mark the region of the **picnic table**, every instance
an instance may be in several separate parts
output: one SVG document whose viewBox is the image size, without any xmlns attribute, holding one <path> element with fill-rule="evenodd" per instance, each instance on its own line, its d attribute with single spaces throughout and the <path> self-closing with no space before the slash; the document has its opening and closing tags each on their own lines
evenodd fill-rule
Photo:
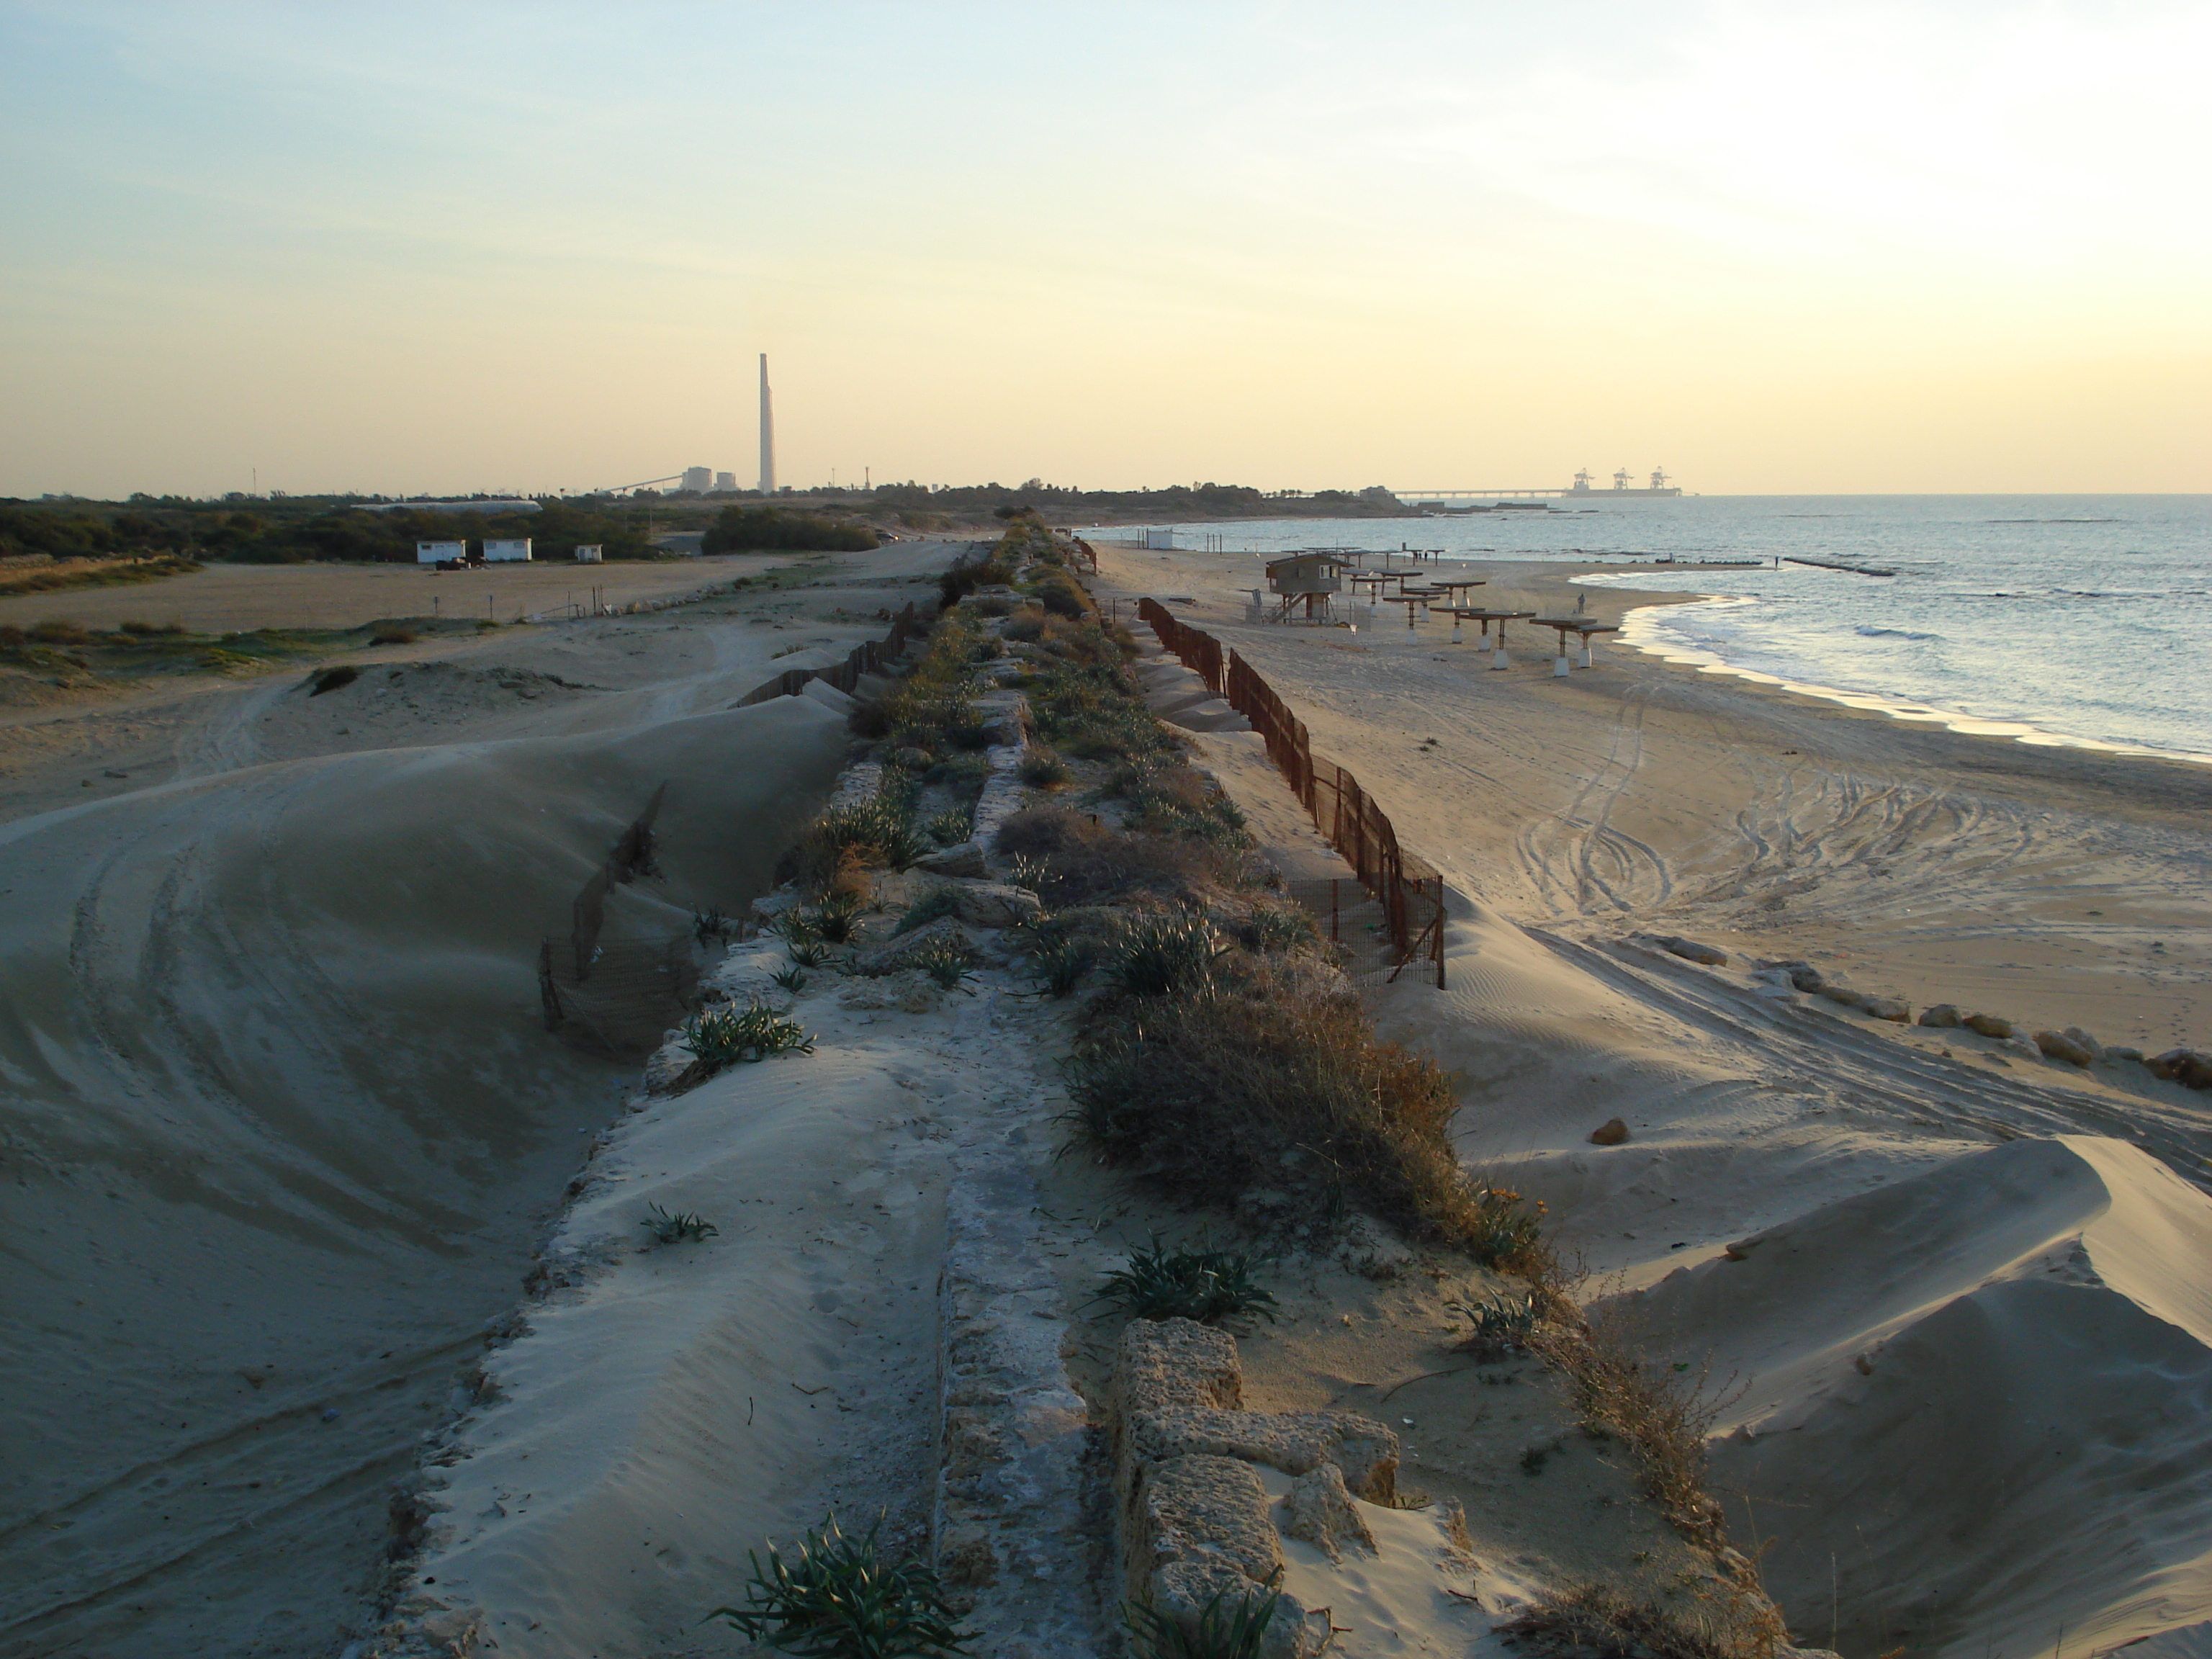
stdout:
<svg viewBox="0 0 2212 1659">
<path fill-rule="evenodd" d="M 1603 623 L 1586 616 L 1579 615 L 1558 618 L 1534 617 L 1536 625 L 1553 628 L 1558 633 L 1558 653 L 1554 662 L 1553 677 L 1567 677 L 1571 669 L 1567 639 L 1570 633 L 1577 636 L 1581 648 L 1581 666 L 1586 669 L 1594 666 L 1591 648 L 1593 637 L 1597 635 L 1620 631 L 1618 625 Z"/>
<path fill-rule="evenodd" d="M 1497 637 L 1492 668 L 1498 671 L 1510 667 L 1504 634 L 1505 624 L 1510 621 L 1533 618 L 1534 613 L 1528 611 L 1514 611 L 1474 607 L 1454 607 L 1455 619 L 1476 619 L 1481 625 L 1481 638 L 1487 641 L 1491 623 L 1497 623 Z"/>
</svg>

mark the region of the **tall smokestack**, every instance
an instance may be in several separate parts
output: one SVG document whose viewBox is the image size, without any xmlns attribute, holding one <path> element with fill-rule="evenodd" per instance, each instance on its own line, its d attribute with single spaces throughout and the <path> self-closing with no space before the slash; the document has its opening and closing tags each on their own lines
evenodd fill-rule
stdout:
<svg viewBox="0 0 2212 1659">
<path fill-rule="evenodd" d="M 759 424 L 760 477 L 759 488 L 763 495 L 773 495 L 776 489 L 775 459 L 773 413 L 766 353 L 760 354 Z"/>
</svg>

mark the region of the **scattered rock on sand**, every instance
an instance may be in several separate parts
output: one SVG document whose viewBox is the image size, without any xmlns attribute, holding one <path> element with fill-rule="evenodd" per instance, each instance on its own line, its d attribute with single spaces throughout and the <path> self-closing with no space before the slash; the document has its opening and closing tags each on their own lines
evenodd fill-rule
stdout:
<svg viewBox="0 0 2212 1659">
<path fill-rule="evenodd" d="M 1630 1132 L 1623 1119 L 1614 1117 L 1592 1131 L 1588 1138 L 1590 1144 L 1601 1146 L 1613 1146 L 1626 1143 L 1630 1139 Z"/>
<path fill-rule="evenodd" d="M 2045 1057 L 2085 1067 L 2091 1064 L 2094 1057 L 2091 1051 L 2068 1034 L 2057 1030 L 2043 1030 L 2033 1032 L 2032 1041 Z"/>
<path fill-rule="evenodd" d="M 1869 1016 L 1876 1019 L 1903 1024 L 1910 1022 L 1911 1016 L 1911 1006 L 1902 999 L 1876 995 L 1864 997 L 1860 1005 Z"/>
<path fill-rule="evenodd" d="M 1664 951 L 1680 957 L 1705 965 L 1724 966 L 1729 961 L 1728 954 L 1717 947 L 1680 936 L 1655 936 L 1653 942 Z"/>
<path fill-rule="evenodd" d="M 950 942 L 966 949 L 969 941 L 960 923 L 952 917 L 942 917 L 906 934 L 856 953 L 852 963 L 854 972 L 868 976 L 881 976 L 914 966 L 921 958 Z"/>
<path fill-rule="evenodd" d="M 970 840 L 933 854 L 916 861 L 915 867 L 927 873 L 961 878 L 981 878 L 988 872 L 984 849 L 979 842 Z"/>
<path fill-rule="evenodd" d="M 1285 1501 L 1284 1534 L 1317 1545 L 1333 1562 L 1340 1560 L 1346 1548 L 1370 1554 L 1378 1553 L 1376 1540 L 1346 1486 L 1341 1470 L 1334 1463 L 1325 1463 L 1295 1479 Z"/>
<path fill-rule="evenodd" d="M 1819 994 L 1828 982 L 1818 969 L 1802 960 L 1776 963 L 1772 965 L 1785 974 L 1792 986 L 1800 992 L 1809 994 Z"/>
<path fill-rule="evenodd" d="M 2106 1049 L 2090 1034 L 2079 1026 L 2064 1028 L 2063 1035 L 2086 1050 L 2093 1061 L 2103 1060 L 2106 1056 Z"/>
<path fill-rule="evenodd" d="M 2180 1082 L 2185 1086 L 2198 1090 L 2212 1090 L 2212 1056 L 2193 1049 L 2178 1048 L 2154 1057 L 2145 1062 L 2153 1073 L 2162 1079 Z"/>
<path fill-rule="evenodd" d="M 2025 1036 L 2016 1032 L 2002 1039 L 2003 1045 L 2008 1050 L 2019 1053 L 2031 1058 L 2041 1059 L 2044 1054 L 2035 1042 Z"/>
<path fill-rule="evenodd" d="M 1942 1003 L 1926 1008 L 1918 1018 L 1917 1024 L 1923 1027 L 1948 1029 L 1960 1026 L 1961 1017 L 1956 1005 Z"/>
<path fill-rule="evenodd" d="M 2142 1063 L 2144 1058 L 2140 1049 L 2130 1045 L 2110 1045 L 2104 1049 L 2104 1059 L 2112 1063 L 2132 1062 Z"/>
<path fill-rule="evenodd" d="M 954 888 L 959 919 L 971 926 L 987 928 L 1011 927 L 1037 918 L 1042 914 L 1042 904 L 1036 893 L 1011 884 L 963 882 Z"/>
<path fill-rule="evenodd" d="M 2012 1022 L 2002 1017 L 1983 1012 L 1976 1012 L 1964 1018 L 1959 1024 L 1981 1035 L 2000 1040 L 2012 1036 L 2014 1030 Z"/>
</svg>

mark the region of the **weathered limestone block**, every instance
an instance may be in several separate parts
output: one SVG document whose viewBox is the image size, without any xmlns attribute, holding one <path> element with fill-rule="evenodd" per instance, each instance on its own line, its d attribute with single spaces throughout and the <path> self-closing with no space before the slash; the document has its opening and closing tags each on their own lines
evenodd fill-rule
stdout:
<svg viewBox="0 0 2212 1659">
<path fill-rule="evenodd" d="M 2013 1024 L 2004 1018 L 1984 1012 L 1977 1012 L 1966 1017 L 1960 1023 L 1966 1028 L 1984 1036 L 2000 1040 L 2010 1037 L 2014 1032 Z"/>
<path fill-rule="evenodd" d="M 1662 950 L 1687 960 L 1705 965 L 1721 966 L 1729 963 L 1728 954 L 1717 947 L 1681 936 L 1655 936 L 1653 942 Z"/>
<path fill-rule="evenodd" d="M 1340 1468 L 1334 1463 L 1324 1463 L 1295 1480 L 1286 1498 L 1282 1530 L 1288 1535 L 1312 1543 L 1322 1548 L 1333 1562 L 1340 1560 L 1346 1548 L 1373 1554 L 1378 1551 L 1372 1532 L 1360 1515 Z"/>
<path fill-rule="evenodd" d="M 1132 1320 L 1121 1335 L 1109 1388 L 1109 1411 L 1118 1431 L 1139 1413 L 1185 1407 L 1237 1410 L 1242 1405 L 1242 1373 L 1235 1342 L 1228 1334 L 1178 1317 L 1162 1322 Z"/>
<path fill-rule="evenodd" d="M 2093 1061 L 2100 1061 L 2107 1057 L 2107 1050 L 2094 1036 L 2080 1027 L 2065 1027 L 2063 1035 L 2088 1052 Z"/>
<path fill-rule="evenodd" d="M 2032 1040 L 2042 1056 L 2085 1068 L 2093 1062 L 2094 1056 L 2090 1050 L 2065 1032 L 2042 1029 L 2033 1033 Z"/>
<path fill-rule="evenodd" d="M 1271 1504 L 1259 1475 L 1249 1464 L 1232 1458 L 1188 1455 L 1145 1468 L 1124 1536 L 1129 1594 L 1194 1633 L 1209 1603 L 1269 1595 L 1285 1565 Z M 1311 1616 L 1294 1597 L 1279 1598 L 1260 1646 L 1266 1659 L 1307 1659 L 1320 1653 L 1328 1638 L 1325 1620 Z"/>
<path fill-rule="evenodd" d="M 1614 1116 L 1591 1132 L 1588 1138 L 1589 1144 L 1601 1146 L 1613 1146 L 1624 1144 L 1630 1139 L 1630 1131 L 1624 1120 Z"/>
<path fill-rule="evenodd" d="M 1954 1004 L 1942 1003 L 1925 1009 L 1920 1015 L 1917 1023 L 1923 1027 L 1946 1029 L 1956 1028 L 1962 1023 L 1959 1008 Z"/>
<path fill-rule="evenodd" d="M 1909 1023 L 1911 1018 L 1911 1006 L 1903 999 L 1878 995 L 1869 995 L 1863 1000 L 1861 1006 L 1871 1018 L 1899 1024 Z"/>
<path fill-rule="evenodd" d="M 979 842 L 971 839 L 928 855 L 916 861 L 915 868 L 932 874 L 959 878 L 982 878 L 988 873 L 986 851 Z"/>
<path fill-rule="evenodd" d="M 981 882 L 960 884 L 955 890 L 960 921 L 971 926 L 986 928 L 1006 928 L 1034 920 L 1042 915 L 1042 904 L 1036 894 L 1025 889 L 1005 884 Z"/>
<path fill-rule="evenodd" d="M 2177 1048 L 2160 1054 L 2145 1062 L 2154 1076 L 2197 1090 L 2212 1089 L 2212 1056 L 2193 1049 Z"/>
<path fill-rule="evenodd" d="M 1124 1461 L 1141 1464 L 1192 1455 L 1225 1456 L 1270 1467 L 1287 1474 L 1304 1475 L 1328 1463 L 1338 1467 L 1348 1490 L 1374 1503 L 1394 1502 L 1400 1449 L 1395 1433 L 1374 1420 L 1351 1412 L 1269 1413 L 1194 1406 L 1173 1406 L 1135 1413 L 1122 1425 Z"/>
</svg>

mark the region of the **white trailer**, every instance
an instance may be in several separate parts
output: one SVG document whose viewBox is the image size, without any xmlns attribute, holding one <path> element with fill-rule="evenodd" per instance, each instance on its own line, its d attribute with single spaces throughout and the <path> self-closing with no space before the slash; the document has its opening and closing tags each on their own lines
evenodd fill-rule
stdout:
<svg viewBox="0 0 2212 1659">
<path fill-rule="evenodd" d="M 574 550 L 574 560 L 580 562 L 603 562 L 603 544 L 579 544 Z"/>
<path fill-rule="evenodd" d="M 532 560 L 532 540 L 527 538 L 500 539 L 486 538 L 483 543 L 484 562 L 528 562 Z"/>
<path fill-rule="evenodd" d="M 466 544 L 463 541 L 418 541 L 416 555 L 418 564 L 434 564 L 443 562 L 460 562 L 465 557 Z"/>
</svg>

